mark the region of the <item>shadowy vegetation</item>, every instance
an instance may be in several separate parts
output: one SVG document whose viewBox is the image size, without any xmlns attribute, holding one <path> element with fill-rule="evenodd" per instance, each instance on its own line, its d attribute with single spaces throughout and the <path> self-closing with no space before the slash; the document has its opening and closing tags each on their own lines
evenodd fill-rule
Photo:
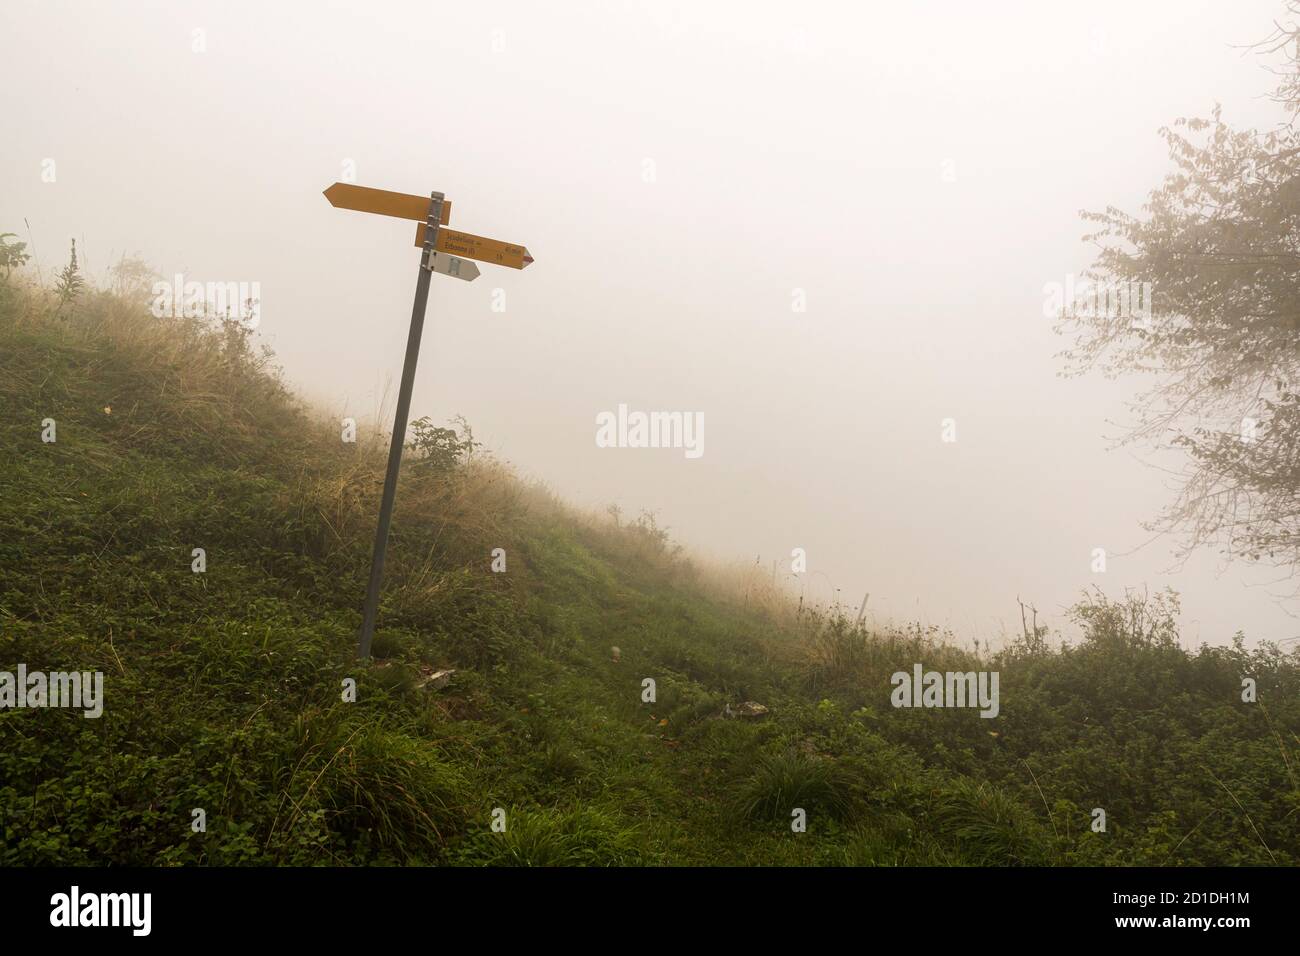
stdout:
<svg viewBox="0 0 1300 956">
<path fill-rule="evenodd" d="M 1083 641 L 1052 649 L 1039 629 L 995 653 L 965 651 L 925 628 L 868 633 L 837 614 L 796 608 L 754 576 L 719 573 L 686 560 L 652 516 L 607 520 L 577 513 L 478 451 L 469 428 L 416 423 L 401 478 L 373 662 L 353 658 L 388 440 L 363 429 L 356 444 L 296 401 L 238 321 L 151 317 L 138 296 L 83 287 L 71 298 L 26 284 L 17 243 L 6 245 L 0 317 L 0 670 L 99 670 L 106 676 L 102 719 L 63 709 L 0 709 L 0 864 L 437 864 L 484 865 L 773 864 L 807 865 L 1294 864 L 1300 856 L 1300 659 L 1271 645 L 1182 648 L 1167 597 L 1086 595 L 1077 610 Z M 893 709 L 890 676 L 920 662 L 929 670 L 1000 672 L 1001 714 L 990 721 L 973 709 Z M 766 715 L 724 716 L 748 700 L 766 705 Z M 807 811 L 807 833 L 791 832 L 792 809 Z M 493 573 L 491 551 L 507 550 L 507 573 Z M 1243 678 L 1257 682 L 1258 702 L 1242 701 Z M 656 702 L 642 702 L 643 678 L 656 679 Z M 1093 832 L 1094 807 L 1106 810 L 1106 832 Z M 193 549 L 206 551 L 206 571 L 192 571 Z M 357 681 L 356 703 L 341 699 L 347 678 Z M 495 808 L 505 811 L 505 832 L 491 829 Z M 197 808 L 206 811 L 206 833 L 191 826 Z M 456 670 L 436 689 L 429 674 Z"/>
</svg>

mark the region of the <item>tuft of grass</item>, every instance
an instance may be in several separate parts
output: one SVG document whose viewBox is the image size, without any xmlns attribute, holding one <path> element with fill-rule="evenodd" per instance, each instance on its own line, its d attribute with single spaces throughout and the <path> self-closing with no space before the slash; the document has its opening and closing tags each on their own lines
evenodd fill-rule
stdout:
<svg viewBox="0 0 1300 956">
<path fill-rule="evenodd" d="M 856 780 L 832 759 L 787 753 L 776 755 L 761 755 L 738 788 L 735 797 L 736 810 L 743 819 L 751 821 L 790 821 L 793 809 L 803 808 L 811 818 L 822 812 L 834 820 L 849 819 L 860 809 L 860 801 Z"/>
<path fill-rule="evenodd" d="M 963 860 L 978 866 L 1043 865 L 1050 862 L 1051 848 L 1049 836 L 1024 806 L 990 784 L 959 778 L 946 788 L 935 810 L 934 825 L 940 839 L 955 844 Z"/>
<path fill-rule="evenodd" d="M 453 837 L 462 833 L 468 800 L 468 784 L 458 769 L 439 757 L 434 749 L 405 734 L 351 718 L 341 704 L 324 713 L 307 713 L 296 722 L 290 739 L 294 746 L 284 754 L 276 785 L 282 788 L 279 809 L 266 840 L 268 844 L 292 843 L 300 826 L 309 829 L 312 842 L 320 842 L 319 829 L 327 825 L 335 840 L 350 849 L 377 853 L 380 858 L 404 863 L 433 862 Z"/>
<path fill-rule="evenodd" d="M 506 811 L 506 828 L 504 832 L 481 833 L 461 847 L 454 862 L 472 865 L 546 867 L 638 865 L 655 861 L 641 849 L 636 828 L 619 825 L 618 816 L 595 806 L 572 810 L 549 808 L 528 810 L 510 809 Z"/>
</svg>

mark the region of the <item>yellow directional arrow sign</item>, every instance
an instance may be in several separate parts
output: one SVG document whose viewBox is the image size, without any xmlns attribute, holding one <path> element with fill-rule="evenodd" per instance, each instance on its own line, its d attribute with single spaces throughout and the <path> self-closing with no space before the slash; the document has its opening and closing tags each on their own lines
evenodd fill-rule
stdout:
<svg viewBox="0 0 1300 956">
<path fill-rule="evenodd" d="M 420 196 L 336 182 L 323 192 L 333 207 L 425 222 L 429 214 L 430 202 L 429 196 Z M 440 223 L 444 225 L 448 224 L 451 201 L 443 201 Z"/>
<path fill-rule="evenodd" d="M 534 261 L 526 247 L 493 239 L 473 235 L 445 228 L 438 229 L 434 248 L 438 252 L 506 266 L 517 269 L 523 269 Z M 424 245 L 425 225 L 422 221 L 417 229 L 415 245 L 420 248 Z"/>
</svg>

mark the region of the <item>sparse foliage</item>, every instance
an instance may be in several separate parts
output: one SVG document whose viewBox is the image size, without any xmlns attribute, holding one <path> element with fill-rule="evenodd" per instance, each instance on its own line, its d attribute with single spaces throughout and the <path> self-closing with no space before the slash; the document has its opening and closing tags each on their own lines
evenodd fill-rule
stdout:
<svg viewBox="0 0 1300 956">
<path fill-rule="evenodd" d="M 0 233 L 0 267 L 3 271 L 4 278 L 8 278 L 13 270 L 22 266 L 30 259 L 30 254 L 26 252 L 27 243 L 17 241 L 17 236 L 13 233 Z"/>
<path fill-rule="evenodd" d="M 149 295 L 152 282 L 158 277 L 158 273 L 142 259 L 137 256 L 124 256 L 109 270 L 113 281 L 112 289 L 114 293 L 123 299 L 138 300 Z"/>
<path fill-rule="evenodd" d="M 1103 285 L 1150 283 L 1154 307 L 1149 317 L 1100 312 L 1064 315 L 1058 330 L 1074 337 L 1066 355 L 1070 374 L 1097 368 L 1112 376 L 1135 372 L 1153 375 L 1155 383 L 1133 401 L 1134 422 L 1124 440 L 1183 450 L 1187 457 L 1174 500 L 1149 528 L 1181 535 L 1183 555 L 1202 545 L 1218 546 L 1228 556 L 1270 562 L 1293 571 L 1300 567 L 1300 290 L 1300 132 L 1288 124 L 1268 132 L 1231 129 L 1217 106 L 1208 118 L 1182 119 L 1162 130 L 1174 167 L 1137 216 L 1112 207 L 1083 216 L 1100 228 L 1088 237 L 1102 247 L 1088 278 Z M 1290 53 L 1277 96 L 1294 110 L 1300 109 L 1300 61 L 1294 41 L 1270 46 Z"/>
<path fill-rule="evenodd" d="M 71 250 L 69 263 L 56 274 L 55 293 L 59 302 L 59 312 L 84 292 L 85 281 L 80 271 L 77 258 L 75 238 L 71 242 Z"/>
<path fill-rule="evenodd" d="M 448 472 L 470 460 L 481 443 L 474 440 L 471 427 L 463 416 L 456 416 L 452 421 L 452 427 L 437 426 L 426 416 L 411 422 L 412 436 L 406 445 L 416 454 L 413 465 L 426 473 L 440 474 Z"/>
</svg>

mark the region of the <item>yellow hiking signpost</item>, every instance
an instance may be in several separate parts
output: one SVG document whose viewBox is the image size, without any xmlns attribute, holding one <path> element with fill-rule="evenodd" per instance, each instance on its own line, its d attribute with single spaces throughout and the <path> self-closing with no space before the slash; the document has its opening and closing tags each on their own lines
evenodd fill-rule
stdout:
<svg viewBox="0 0 1300 956">
<path fill-rule="evenodd" d="M 413 220 L 423 223 L 427 219 L 430 200 L 426 197 L 336 182 L 324 191 L 325 196 L 335 208 L 339 208 Z M 444 201 L 439 222 L 443 225 L 449 224 L 451 201 Z"/>
<path fill-rule="evenodd" d="M 323 192 L 333 207 L 419 221 L 416 245 L 422 249 L 421 259 L 386 473 L 358 649 L 360 658 L 369 658 L 376 617 L 383 565 L 409 411 L 431 277 L 434 272 L 472 282 L 480 273 L 471 259 L 522 269 L 533 261 L 527 247 L 441 228 L 449 222 L 451 204 L 440 191 L 425 197 L 336 182 Z"/>
<path fill-rule="evenodd" d="M 447 229 L 439 229 L 435 246 L 436 252 L 453 254 L 522 270 L 533 261 L 526 247 Z M 421 223 L 417 228 L 415 245 L 423 248 L 425 237 L 425 224 Z"/>
</svg>

